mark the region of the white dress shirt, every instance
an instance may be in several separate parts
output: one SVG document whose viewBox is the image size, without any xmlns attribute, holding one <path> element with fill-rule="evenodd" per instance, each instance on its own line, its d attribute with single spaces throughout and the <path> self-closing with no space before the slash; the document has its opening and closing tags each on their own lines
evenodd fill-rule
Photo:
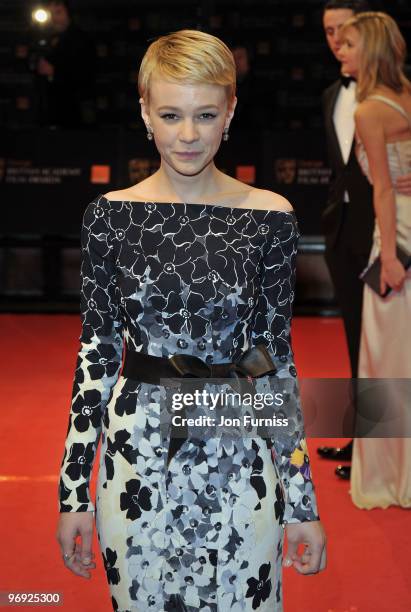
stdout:
<svg viewBox="0 0 411 612">
<path fill-rule="evenodd" d="M 333 119 L 336 132 L 343 160 L 346 164 L 349 158 L 355 132 L 354 113 L 357 107 L 356 94 L 356 84 L 353 80 L 348 87 L 341 86 L 334 109 Z M 344 198 L 345 201 L 349 201 L 348 193 L 345 191 Z"/>
</svg>

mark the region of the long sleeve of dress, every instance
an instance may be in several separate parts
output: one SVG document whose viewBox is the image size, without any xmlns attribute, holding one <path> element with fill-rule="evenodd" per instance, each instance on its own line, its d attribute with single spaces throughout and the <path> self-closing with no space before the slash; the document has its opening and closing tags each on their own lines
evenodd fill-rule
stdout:
<svg viewBox="0 0 411 612">
<path fill-rule="evenodd" d="M 94 506 L 90 499 L 89 488 L 90 476 L 101 432 L 101 421 L 110 392 L 117 379 L 121 364 L 123 343 L 121 323 L 119 319 L 115 293 L 115 270 L 110 238 L 109 217 L 109 207 L 101 205 L 99 201 L 93 201 L 88 206 L 84 214 L 81 236 L 82 259 L 81 270 L 81 311 L 82 329 L 73 386 L 71 406 L 59 481 L 59 512 L 70 512 L 93 511 Z"/>
<path fill-rule="evenodd" d="M 276 409 L 276 416 L 288 418 L 288 428 L 276 427 L 274 436 L 271 428 L 269 438 L 272 445 L 274 464 L 278 470 L 283 486 L 285 506 L 283 520 L 283 524 L 319 520 L 316 498 L 312 481 L 302 413 L 290 334 L 295 282 L 297 245 L 299 236 L 298 229 L 294 214 L 287 214 L 270 239 L 271 242 L 264 257 L 261 288 L 258 299 L 252 337 L 254 344 L 265 344 L 277 368 L 276 376 L 257 379 L 257 388 L 259 392 L 276 394 L 283 386 L 286 390 L 284 407 Z"/>
</svg>

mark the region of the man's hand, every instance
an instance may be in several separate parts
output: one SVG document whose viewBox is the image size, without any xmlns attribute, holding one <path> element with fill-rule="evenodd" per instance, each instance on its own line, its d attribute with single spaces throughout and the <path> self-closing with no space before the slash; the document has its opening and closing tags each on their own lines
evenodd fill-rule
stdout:
<svg viewBox="0 0 411 612">
<path fill-rule="evenodd" d="M 46 60 L 45 59 L 41 57 L 38 62 L 37 66 L 37 70 L 40 75 L 49 77 L 53 77 L 54 75 L 54 66 Z"/>
<path fill-rule="evenodd" d="M 288 547 L 286 556 L 283 562 L 283 567 L 289 567 L 293 565 L 297 572 L 304 574 L 314 574 L 326 568 L 326 538 L 324 530 L 320 521 L 314 521 L 295 524 L 286 524 L 287 545 Z M 301 555 L 298 554 L 298 548 L 301 543 L 305 548 Z"/>
<path fill-rule="evenodd" d="M 395 184 L 395 188 L 397 192 L 404 195 L 411 196 L 411 173 L 409 173 L 398 177 L 398 178 Z"/>
</svg>

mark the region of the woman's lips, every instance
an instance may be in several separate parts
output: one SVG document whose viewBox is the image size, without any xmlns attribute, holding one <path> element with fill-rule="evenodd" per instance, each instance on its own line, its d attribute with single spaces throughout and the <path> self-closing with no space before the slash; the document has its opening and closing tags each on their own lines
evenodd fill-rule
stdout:
<svg viewBox="0 0 411 612">
<path fill-rule="evenodd" d="M 200 155 L 200 152 L 175 152 L 177 153 L 175 154 L 184 159 L 193 159 Z"/>
</svg>

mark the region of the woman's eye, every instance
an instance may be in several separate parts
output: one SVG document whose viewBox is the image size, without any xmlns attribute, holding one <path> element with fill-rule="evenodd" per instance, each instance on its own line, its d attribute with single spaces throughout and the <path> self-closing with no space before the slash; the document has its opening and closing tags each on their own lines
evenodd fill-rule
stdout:
<svg viewBox="0 0 411 612">
<path fill-rule="evenodd" d="M 202 113 L 200 116 L 200 118 L 208 120 L 214 119 L 216 116 L 216 114 L 210 113 Z"/>
<path fill-rule="evenodd" d="M 161 114 L 161 118 L 167 120 L 173 120 L 178 116 L 174 113 L 166 113 L 162 115 Z"/>
</svg>

